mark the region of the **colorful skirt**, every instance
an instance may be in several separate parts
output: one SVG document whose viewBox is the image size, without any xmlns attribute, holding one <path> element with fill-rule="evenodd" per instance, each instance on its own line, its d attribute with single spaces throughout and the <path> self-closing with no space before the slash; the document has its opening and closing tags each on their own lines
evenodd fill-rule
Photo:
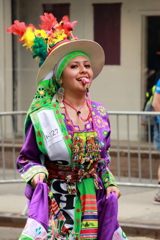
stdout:
<svg viewBox="0 0 160 240">
<path fill-rule="evenodd" d="M 77 183 L 77 193 L 72 194 L 68 194 L 66 184 L 64 180 L 57 179 L 53 180 L 49 188 L 46 183 L 39 182 L 35 190 L 27 185 L 26 194 L 29 200 L 29 207 L 27 223 L 19 239 L 33 240 L 42 239 L 46 240 L 61 239 L 78 240 L 82 239 L 99 240 L 123 240 L 127 238 L 119 225 L 117 218 L 118 210 L 118 200 L 114 193 L 111 193 L 107 199 L 105 190 L 100 179 L 99 180 L 102 186 L 102 189 L 95 190 L 94 184 L 92 178 L 83 179 L 82 183 Z M 49 202 L 48 199 L 48 193 L 49 195 Z"/>
</svg>

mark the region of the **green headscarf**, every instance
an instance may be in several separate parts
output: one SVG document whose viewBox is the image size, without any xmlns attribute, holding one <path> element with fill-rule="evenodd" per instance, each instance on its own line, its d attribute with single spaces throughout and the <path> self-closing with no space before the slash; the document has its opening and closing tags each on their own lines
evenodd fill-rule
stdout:
<svg viewBox="0 0 160 240">
<path fill-rule="evenodd" d="M 57 92 L 60 86 L 60 79 L 62 75 L 63 71 L 69 62 L 74 58 L 78 56 L 83 56 L 89 59 L 83 52 L 77 51 L 78 52 L 74 52 L 70 53 L 62 58 L 53 69 L 52 73 L 49 74 L 49 80 L 46 76 L 39 84 L 36 93 L 34 97 L 27 113 L 24 129 L 25 133 L 26 133 L 30 119 L 29 115 L 33 112 L 37 110 L 42 107 L 49 105 L 52 101 L 53 97 Z"/>
<path fill-rule="evenodd" d="M 55 78 L 57 82 L 57 83 L 61 84 L 59 83 L 60 81 L 60 79 L 62 75 L 62 73 L 65 68 L 70 61 L 74 58 L 78 56 L 83 56 L 87 58 L 88 59 L 89 59 L 83 52 L 79 52 L 79 51 L 77 52 L 73 52 L 63 57 L 58 63 L 55 67 L 54 70 L 55 73 L 54 74 Z"/>
</svg>

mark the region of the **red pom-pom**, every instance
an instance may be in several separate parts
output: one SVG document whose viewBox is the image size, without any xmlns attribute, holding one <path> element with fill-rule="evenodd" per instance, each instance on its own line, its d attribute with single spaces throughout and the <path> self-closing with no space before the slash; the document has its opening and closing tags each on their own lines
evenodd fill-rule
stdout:
<svg viewBox="0 0 160 240">
<path fill-rule="evenodd" d="M 25 23 L 24 22 L 20 22 L 17 20 L 15 20 L 14 23 L 15 24 L 13 24 L 7 29 L 5 30 L 9 33 L 14 33 L 12 34 L 23 36 L 24 32 L 25 32 L 27 27 Z"/>
<path fill-rule="evenodd" d="M 66 14 L 64 17 L 63 15 L 61 22 L 59 23 L 61 23 L 58 27 L 59 30 L 64 29 L 65 34 L 68 36 L 69 35 L 72 30 L 73 32 L 73 29 L 75 25 L 78 21 L 75 21 L 71 22 L 70 23 L 69 18 Z"/>
<path fill-rule="evenodd" d="M 40 18 L 42 22 L 42 24 L 39 24 L 39 27 L 44 30 L 49 31 L 50 31 L 52 27 L 53 27 L 57 24 L 58 24 L 57 20 L 52 13 L 44 13 L 44 15 L 41 15 Z"/>
<path fill-rule="evenodd" d="M 21 38 L 24 34 L 26 30 L 27 26 L 24 22 L 20 22 L 17 20 L 15 20 L 14 23 L 15 24 L 13 24 L 8 28 L 6 30 L 7 33 L 13 33 L 15 35 L 19 35 L 20 37 L 18 40 L 21 41 Z M 33 27 L 34 28 L 33 24 L 30 24 L 29 27 Z"/>
</svg>

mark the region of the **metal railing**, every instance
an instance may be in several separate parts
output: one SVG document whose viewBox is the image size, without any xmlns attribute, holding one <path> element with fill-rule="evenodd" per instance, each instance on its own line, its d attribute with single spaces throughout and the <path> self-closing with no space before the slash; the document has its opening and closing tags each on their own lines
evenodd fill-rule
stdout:
<svg viewBox="0 0 160 240">
<path fill-rule="evenodd" d="M 118 112 L 113 111 L 109 111 L 109 115 L 112 123 L 112 121 L 115 121 L 114 127 L 117 129 L 114 132 L 114 139 L 116 139 L 114 148 L 117 153 L 116 159 L 117 163 L 117 174 L 116 178 L 118 185 L 130 186 L 149 187 L 157 188 L 157 175 L 160 156 L 158 152 L 154 149 L 153 142 L 153 127 L 150 120 L 152 116 L 160 116 L 160 112 L 146 112 L 140 111 L 142 112 L 116 111 Z M 126 150 L 125 153 L 126 161 L 128 165 L 127 176 L 124 177 L 121 171 L 122 166 L 121 159 L 124 158 L 124 149 Z M 148 167 L 148 177 L 142 177 L 142 171 L 144 166 L 142 166 L 142 156 L 145 152 L 146 157 L 145 159 L 146 163 L 146 167 Z M 136 178 L 132 172 L 131 163 L 136 160 L 131 157 L 136 153 L 137 157 L 137 171 Z M 141 116 L 148 116 L 148 122 L 145 128 L 141 124 Z M 121 126 L 123 121 L 125 121 L 125 124 L 123 124 L 123 131 L 125 131 L 126 135 L 120 133 Z M 153 158 L 157 160 L 156 166 L 155 165 L 153 169 Z M 121 152 L 123 152 L 123 157 L 121 157 Z M 153 177 L 153 171 L 156 168 Z M 113 119 L 114 116 L 114 120 Z"/>
<path fill-rule="evenodd" d="M 152 131 L 151 127 L 145 128 L 140 125 L 142 115 L 151 116 L 160 116 L 160 113 L 154 112 L 132 112 L 112 111 L 108 111 L 109 115 L 111 124 L 111 143 L 112 141 L 111 150 L 112 156 L 111 167 L 112 171 L 112 160 L 114 163 L 114 167 L 116 170 L 116 179 L 119 185 L 134 186 L 153 187 L 157 187 L 157 180 L 155 176 L 158 173 L 153 174 L 153 159 L 155 165 L 155 158 L 157 158 L 158 154 L 154 149 L 152 141 Z M 23 111 L 18 112 L 0 112 L 0 147 L 1 151 L 0 160 L 0 183 L 19 183 L 23 182 L 19 174 L 16 169 L 16 160 L 18 156 L 20 150 L 23 144 L 23 125 L 26 113 L 27 112 Z M 145 169 L 146 168 L 148 172 L 148 176 L 143 177 L 143 170 L 142 157 L 145 151 L 146 157 L 145 161 L 146 161 Z M 132 171 L 132 164 L 136 162 L 137 160 L 137 171 L 136 169 L 133 175 Z M 122 160 L 126 162 L 127 168 L 124 175 Z M 136 160 L 132 158 L 135 154 L 137 155 Z M 148 126 L 150 126 L 150 118 L 148 118 Z"/>
<path fill-rule="evenodd" d="M 19 173 L 17 172 L 16 165 L 16 160 L 18 156 L 18 153 L 23 143 L 23 126 L 26 113 L 25 111 L 18 111 L 16 112 L 0 112 L 0 153 L 1 151 L 0 158 L 0 183 L 20 183 L 24 182 L 21 178 Z"/>
</svg>

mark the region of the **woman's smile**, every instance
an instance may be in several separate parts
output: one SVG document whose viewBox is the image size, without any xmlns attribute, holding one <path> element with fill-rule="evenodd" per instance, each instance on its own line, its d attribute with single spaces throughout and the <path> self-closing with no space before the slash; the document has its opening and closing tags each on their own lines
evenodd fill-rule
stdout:
<svg viewBox="0 0 160 240">
<path fill-rule="evenodd" d="M 86 79 L 88 79 L 88 84 L 87 82 L 88 87 L 91 85 L 93 77 L 93 73 L 90 62 L 86 57 L 82 56 L 77 56 L 71 60 L 64 70 L 61 79 L 61 83 L 63 86 L 66 93 L 66 90 L 75 91 L 83 91 L 85 94 L 86 88 L 86 84 L 81 80 Z"/>
</svg>

